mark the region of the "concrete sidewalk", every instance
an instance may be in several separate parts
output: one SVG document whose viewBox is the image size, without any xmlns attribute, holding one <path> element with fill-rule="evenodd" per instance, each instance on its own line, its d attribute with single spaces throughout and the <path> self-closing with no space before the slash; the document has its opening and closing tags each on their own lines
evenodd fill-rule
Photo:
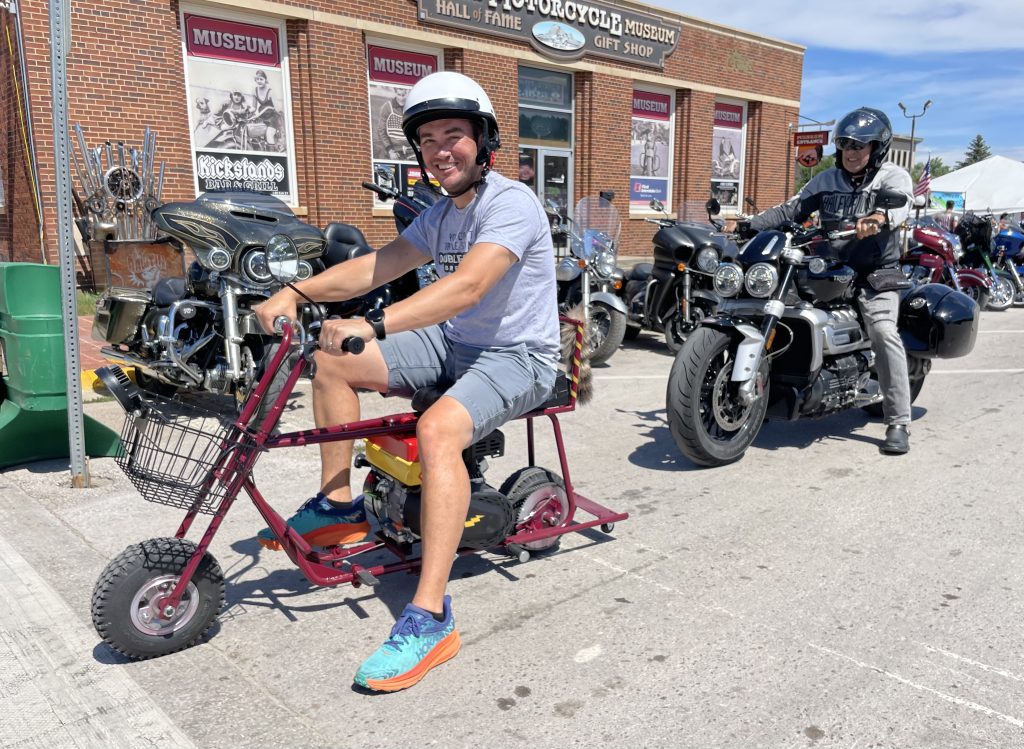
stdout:
<svg viewBox="0 0 1024 749">
<path fill-rule="evenodd" d="M 464 649 L 413 689 L 387 696 L 366 695 L 350 686 L 355 667 L 382 641 L 416 585 L 411 575 L 383 576 L 379 588 L 314 588 L 281 553 L 265 552 L 254 539 L 263 522 L 246 500 L 232 508 L 211 547 L 227 578 L 227 604 L 206 643 L 144 663 L 127 661 L 103 645 L 91 626 L 90 599 L 99 572 L 130 543 L 173 534 L 184 513 L 142 501 L 110 458 L 91 461 L 94 488 L 71 490 L 66 462 L 40 462 L 0 473 L 0 747 L 196 746 L 211 749 L 246 747 L 695 747 L 1012 747 L 1024 745 L 1024 652 L 1019 639 L 1024 603 L 1019 581 L 1024 565 L 1024 515 L 1008 455 L 1016 454 L 1024 411 L 1024 309 L 984 315 L 976 351 L 966 359 L 937 362 L 915 407 L 911 454 L 894 458 L 878 454 L 882 425 L 855 411 L 809 422 L 767 423 L 743 461 L 701 471 L 680 456 L 665 425 L 665 387 L 671 360 L 659 339 L 645 334 L 595 370 L 595 401 L 562 419 L 574 484 L 584 495 L 632 515 L 609 536 L 596 531 L 566 536 L 558 551 L 521 564 L 494 552 L 458 559 L 449 586 Z M 255 470 L 260 491 L 285 515 L 316 489 L 319 451 L 306 447 L 267 452 Z M 507 426 L 507 456 L 493 460 L 487 478 L 496 486 L 526 461 L 522 424 Z M 310 425 L 310 390 L 304 383 L 291 400 L 284 428 Z M 86 412 L 116 428 L 122 417 L 116 402 L 86 403 Z M 366 417 L 402 410 L 396 402 L 365 395 Z M 538 423 L 538 462 L 553 469 L 548 428 Z"/>
</svg>

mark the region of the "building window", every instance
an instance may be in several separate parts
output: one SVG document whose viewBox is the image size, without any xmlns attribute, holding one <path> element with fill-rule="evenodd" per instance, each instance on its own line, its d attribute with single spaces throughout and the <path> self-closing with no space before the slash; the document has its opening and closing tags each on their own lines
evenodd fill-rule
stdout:
<svg viewBox="0 0 1024 749">
<path fill-rule="evenodd" d="M 535 190 L 546 207 L 563 215 L 568 215 L 572 193 L 573 147 L 573 82 L 571 74 L 521 66 L 518 71 L 519 115 L 519 179 Z"/>
<path fill-rule="evenodd" d="M 399 188 L 411 194 L 414 185 L 424 177 L 413 150 L 402 130 L 402 119 L 406 98 L 412 86 L 422 78 L 441 69 L 439 53 L 429 51 L 413 51 L 377 44 L 367 44 L 369 106 L 373 171 L 373 180 L 382 186 Z M 375 197 L 375 206 L 385 205 Z M 435 185 L 440 184 L 431 179 Z"/>
<path fill-rule="evenodd" d="M 641 212 L 650 210 L 650 203 L 654 198 L 664 204 L 666 210 L 671 211 L 671 186 L 674 122 L 674 98 L 672 94 L 634 89 L 632 101 L 631 141 L 630 212 Z"/>
<path fill-rule="evenodd" d="M 297 205 L 297 198 L 288 60 L 284 22 L 218 12 L 217 18 L 183 8 L 181 12 L 185 57 L 185 77 L 194 164 L 196 192 L 235 190 L 246 190 L 275 195 L 291 205 Z"/>
<path fill-rule="evenodd" d="M 745 140 L 746 105 L 739 103 L 715 102 L 713 131 L 711 196 L 718 200 L 724 212 L 734 212 L 738 210 L 742 190 L 744 146 Z"/>
</svg>

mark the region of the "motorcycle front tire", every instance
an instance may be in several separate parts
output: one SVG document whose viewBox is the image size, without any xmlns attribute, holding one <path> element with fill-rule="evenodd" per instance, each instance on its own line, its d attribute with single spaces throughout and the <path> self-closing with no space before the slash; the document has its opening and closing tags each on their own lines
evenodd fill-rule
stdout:
<svg viewBox="0 0 1024 749">
<path fill-rule="evenodd" d="M 995 271 L 995 276 L 993 279 L 993 287 L 987 308 L 996 311 L 1001 311 L 1006 309 L 1013 305 L 1015 294 L 1014 284 L 1009 273 L 1005 271 Z"/>
<path fill-rule="evenodd" d="M 608 360 L 621 345 L 624 339 L 626 326 L 626 318 L 625 314 L 601 302 L 591 302 L 588 312 L 588 329 L 587 333 L 590 339 L 590 346 L 589 357 L 591 364 L 601 364 Z"/>
<path fill-rule="evenodd" d="M 295 360 L 300 354 L 298 348 L 294 348 L 275 375 L 260 405 L 253 423 L 257 426 L 265 417 L 282 391 Z M 276 341 L 264 348 L 264 353 L 258 365 L 254 376 L 253 387 L 262 379 L 269 365 L 280 346 L 280 341 Z M 236 391 L 236 407 L 240 414 L 250 391 Z"/>
<path fill-rule="evenodd" d="M 741 404 L 736 394 L 737 384 L 730 380 L 737 345 L 734 338 L 724 332 L 706 327 L 699 327 L 692 332 L 675 358 L 667 384 L 666 407 L 670 431 L 677 446 L 685 456 L 698 465 L 710 467 L 725 465 L 739 460 L 759 433 L 767 409 L 769 392 L 769 364 L 766 358 L 762 359 L 758 375 L 764 383 L 764 389 L 748 407 Z"/>
</svg>

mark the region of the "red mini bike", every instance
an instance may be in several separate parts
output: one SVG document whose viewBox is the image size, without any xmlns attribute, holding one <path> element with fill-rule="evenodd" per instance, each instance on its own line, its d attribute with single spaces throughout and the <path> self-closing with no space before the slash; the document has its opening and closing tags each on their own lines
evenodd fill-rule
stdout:
<svg viewBox="0 0 1024 749">
<path fill-rule="evenodd" d="M 96 631 L 115 650 L 135 660 L 161 656 L 196 644 L 213 624 L 224 603 L 224 575 L 208 548 L 240 491 L 248 495 L 291 559 L 314 585 L 376 585 L 379 575 L 419 569 L 420 474 L 416 438 L 417 411 L 319 429 L 274 433 L 290 392 L 313 359 L 320 325 L 315 319 L 310 325 L 287 326 L 266 375 L 251 392 L 236 420 L 206 412 L 181 402 L 141 393 L 118 367 L 110 366 L 97 372 L 126 412 L 117 463 L 146 500 L 185 509 L 185 516 L 173 537 L 152 539 L 130 546 L 104 568 L 93 590 L 91 612 Z M 504 436 L 498 429 L 463 452 L 473 487 L 460 554 L 500 548 L 525 563 L 535 551 L 554 548 L 563 534 L 598 526 L 607 534 L 629 514 L 612 511 L 578 494 L 573 487 L 557 416 L 574 410 L 577 401 L 583 343 L 583 324 L 562 320 L 576 327 L 573 354 L 550 399 L 539 409 L 525 416 L 529 465 L 516 471 L 496 490 L 484 482 L 485 459 L 504 453 Z M 347 547 L 312 548 L 258 492 L 252 470 L 264 450 L 365 438 L 364 464 L 370 467 L 364 486 L 365 509 L 376 518 L 379 530 L 363 544 Z M 535 463 L 534 419 L 547 417 L 553 428 L 561 476 Z M 200 514 L 213 515 L 198 544 L 184 538 Z M 273 402 L 263 402 L 275 378 L 285 377 L 285 384 Z M 377 550 L 387 550 L 395 559 L 382 563 L 363 560 Z M 422 412 L 430 404 L 417 394 L 412 406 Z M 362 349 L 362 339 L 346 340 L 352 354 Z M 297 356 L 293 345 L 296 334 L 300 338 Z M 577 520 L 580 509 L 591 517 Z"/>
</svg>

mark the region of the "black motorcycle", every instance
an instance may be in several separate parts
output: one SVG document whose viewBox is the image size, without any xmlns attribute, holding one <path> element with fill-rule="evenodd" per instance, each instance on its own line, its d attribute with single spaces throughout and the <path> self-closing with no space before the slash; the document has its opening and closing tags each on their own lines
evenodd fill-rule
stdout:
<svg viewBox="0 0 1024 749">
<path fill-rule="evenodd" d="M 149 291 L 111 287 L 98 299 L 92 337 L 109 344 L 101 350 L 106 359 L 134 368 L 138 385 L 163 396 L 181 390 L 233 395 L 240 404 L 261 375 L 277 339 L 264 332 L 251 308 L 273 295 L 281 286 L 268 272 L 266 248 L 272 235 L 287 234 L 299 251 L 298 279 L 302 280 L 335 265 L 374 251 L 358 228 L 344 223 L 329 223 L 323 231 L 299 220 L 285 203 L 274 197 L 250 192 L 205 193 L 196 200 L 162 205 L 151 214 L 160 233 L 183 251 L 188 248 L 196 255 L 185 277 L 162 278 Z M 421 282 L 417 270 L 359 298 L 330 304 L 329 314 L 345 317 L 360 316 L 417 290 Z M 403 194 L 395 197 L 396 224 L 406 226 L 428 203 Z"/>
<path fill-rule="evenodd" d="M 792 419 L 823 416 L 859 406 L 879 415 L 881 399 L 868 333 L 855 299 L 855 273 L 830 243 L 851 237 L 855 231 L 830 232 L 791 226 L 784 231 L 761 231 L 742 248 L 737 263 L 722 263 L 713 279 L 721 300 L 716 315 L 704 319 L 676 356 L 668 381 L 666 399 L 670 430 L 679 449 L 696 464 L 715 467 L 738 460 L 756 437 L 766 417 Z M 926 284 L 903 290 L 898 323 L 908 357 L 912 401 L 920 393 L 933 358 L 953 358 L 967 355 L 974 346 L 978 322 L 978 306 L 966 295 L 941 284 Z M 899 269 L 873 273 L 868 280 L 879 290 L 911 285 Z M 873 205 L 880 209 L 895 208 L 906 203 L 906 195 L 880 190 Z"/>
<path fill-rule="evenodd" d="M 723 225 L 712 217 L 720 211 L 719 201 L 713 200 L 706 205 L 710 224 L 674 220 L 669 218 L 645 219 L 659 227 L 653 239 L 654 263 L 639 263 L 630 271 L 624 286 L 627 311 L 626 339 L 634 339 L 643 329 L 662 333 L 671 354 L 677 353 L 687 337 L 706 316 L 712 314 L 719 300 L 713 286 L 713 276 L 722 260 L 736 257 L 736 242 L 722 231 Z M 666 213 L 660 201 L 652 200 L 650 205 L 653 210 Z"/>
</svg>

